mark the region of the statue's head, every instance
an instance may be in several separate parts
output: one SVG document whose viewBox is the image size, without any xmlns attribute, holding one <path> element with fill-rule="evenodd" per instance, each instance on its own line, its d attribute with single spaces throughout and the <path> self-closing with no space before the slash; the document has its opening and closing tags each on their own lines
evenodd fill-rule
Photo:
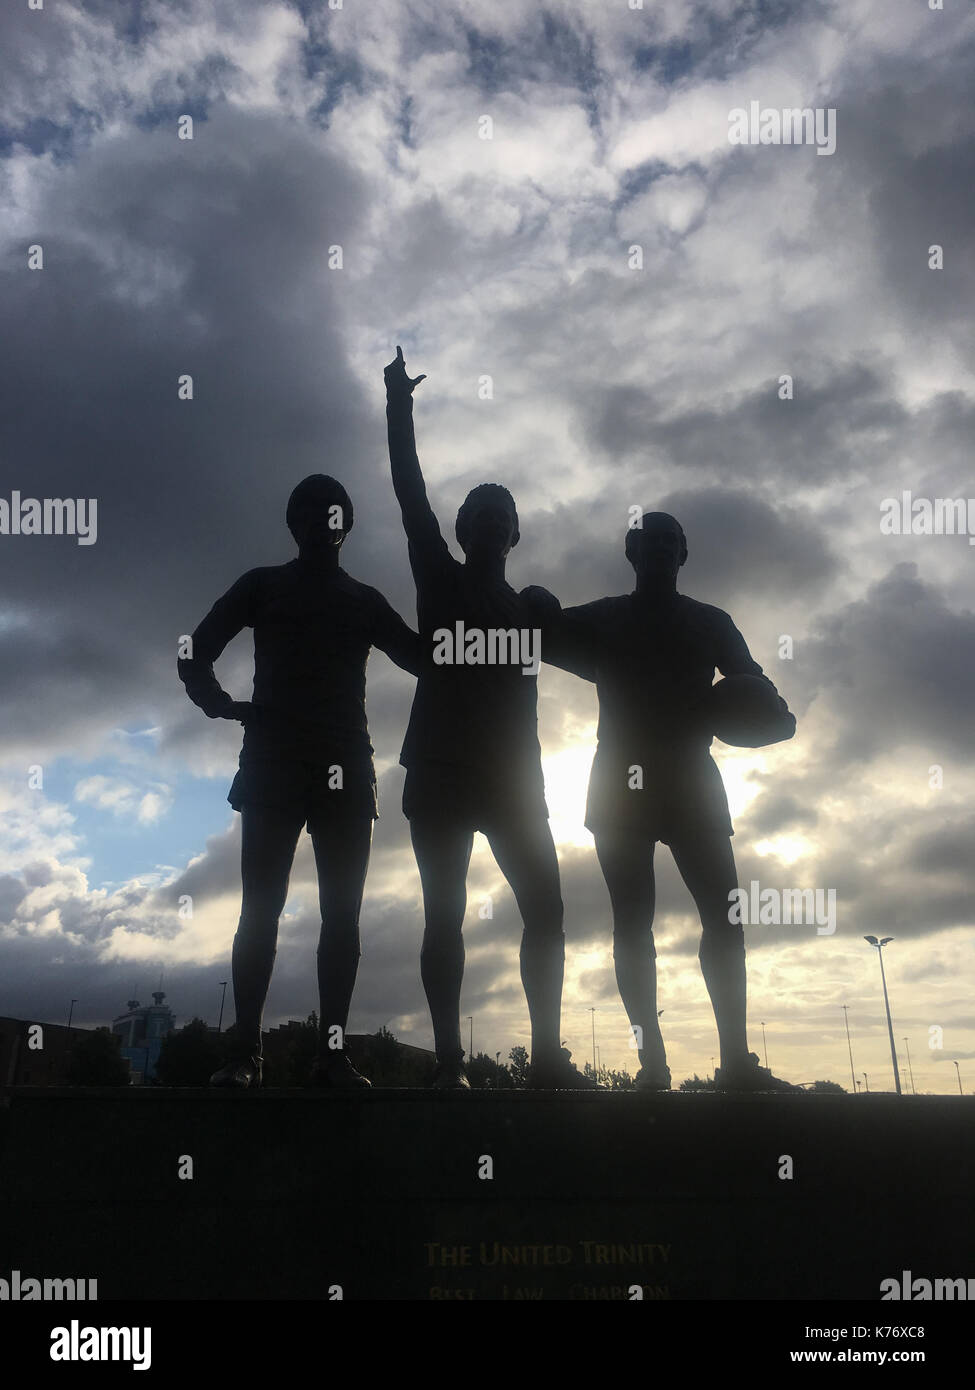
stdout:
<svg viewBox="0 0 975 1390">
<path fill-rule="evenodd" d="M 309 475 L 294 488 L 287 505 L 286 518 L 289 529 L 300 548 L 325 549 L 340 547 L 353 524 L 353 507 L 345 488 L 335 479 L 326 475 Z"/>
<path fill-rule="evenodd" d="M 467 557 L 503 558 L 519 540 L 518 518 L 514 500 L 510 492 L 500 484 L 484 483 L 471 490 L 458 511 L 455 526 L 457 540 Z"/>
<path fill-rule="evenodd" d="M 638 577 L 650 580 L 668 577 L 675 580 L 679 569 L 686 561 L 688 552 L 685 535 L 678 521 L 668 513 L 644 511 L 640 525 L 626 530 L 625 552 Z"/>
</svg>

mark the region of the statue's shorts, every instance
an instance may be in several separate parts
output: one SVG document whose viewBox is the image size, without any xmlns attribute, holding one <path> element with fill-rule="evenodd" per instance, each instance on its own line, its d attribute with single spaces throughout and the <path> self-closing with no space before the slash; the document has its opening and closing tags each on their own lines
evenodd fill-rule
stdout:
<svg viewBox="0 0 975 1390">
<path fill-rule="evenodd" d="M 320 740 L 305 740 L 286 733 L 255 728 L 248 725 L 237 771 L 227 798 L 235 810 L 260 806 L 315 820 L 378 818 L 376 779 L 371 750 L 325 743 Z"/>
<path fill-rule="evenodd" d="M 541 768 L 533 764 L 524 769 L 463 767 L 459 765 L 429 761 L 412 764 L 407 770 L 403 795 L 403 814 L 410 820 L 420 819 L 452 824 L 473 830 L 488 832 L 494 828 L 548 819 Z"/>
<path fill-rule="evenodd" d="M 733 836 L 733 828 L 721 775 L 706 746 L 668 745 L 630 750 L 625 756 L 618 750 L 597 748 L 591 771 L 584 824 L 594 834 L 617 831 L 635 832 L 651 840 L 668 844 L 712 835 Z"/>
</svg>

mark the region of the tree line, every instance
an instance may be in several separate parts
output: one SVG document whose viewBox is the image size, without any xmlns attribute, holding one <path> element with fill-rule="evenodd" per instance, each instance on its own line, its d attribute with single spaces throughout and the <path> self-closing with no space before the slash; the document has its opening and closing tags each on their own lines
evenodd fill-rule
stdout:
<svg viewBox="0 0 975 1390">
<path fill-rule="evenodd" d="M 153 1084 L 169 1087 L 206 1087 L 211 1074 L 226 1063 L 233 1046 L 233 1030 L 217 1034 L 201 1019 L 195 1018 L 181 1029 L 170 1032 L 162 1043 Z M 377 1033 L 348 1041 L 357 1065 L 376 1087 L 426 1087 L 431 1082 L 435 1063 L 433 1056 L 403 1046 L 384 1026 Z M 264 1059 L 264 1085 L 272 1087 L 291 1088 L 307 1086 L 319 1047 L 319 1023 L 314 1011 L 305 1022 L 292 1022 L 276 1030 Z M 121 1039 L 105 1027 L 80 1034 L 73 1048 L 65 1077 L 68 1085 L 91 1086 L 129 1085 L 130 1066 L 120 1052 Z M 529 1057 L 526 1047 L 518 1045 L 510 1049 L 507 1062 L 480 1051 L 466 1066 L 472 1089 L 524 1089 L 528 1087 Z M 627 1070 L 601 1066 L 594 1072 L 598 1085 L 610 1091 L 634 1090 L 635 1081 Z M 682 1081 L 677 1089 L 683 1092 L 714 1091 L 714 1080 L 695 1075 Z M 812 1091 L 846 1093 L 835 1081 L 817 1080 L 808 1088 Z M 586 1062 L 582 1073 L 592 1080 L 592 1062 Z"/>
</svg>

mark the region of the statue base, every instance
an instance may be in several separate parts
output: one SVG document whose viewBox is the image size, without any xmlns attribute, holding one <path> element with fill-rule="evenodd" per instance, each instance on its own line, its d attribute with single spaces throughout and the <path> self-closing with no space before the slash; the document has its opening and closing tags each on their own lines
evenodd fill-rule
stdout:
<svg viewBox="0 0 975 1390">
<path fill-rule="evenodd" d="M 383 1090 L 361 1093 L 16 1087 L 0 1093 L 0 1277 L 96 1279 L 98 1299 L 579 1300 L 879 1300 L 886 1279 L 967 1277 L 971 1273 L 970 1156 L 975 1146 L 975 1101 L 967 1097 L 670 1094 Z"/>
</svg>

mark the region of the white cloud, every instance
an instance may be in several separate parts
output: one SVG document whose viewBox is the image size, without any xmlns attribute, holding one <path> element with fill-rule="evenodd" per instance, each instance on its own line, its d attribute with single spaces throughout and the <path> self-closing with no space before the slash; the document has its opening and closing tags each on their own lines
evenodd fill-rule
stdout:
<svg viewBox="0 0 975 1390">
<path fill-rule="evenodd" d="M 167 813 L 172 803 L 172 789 L 165 784 L 157 783 L 147 790 L 143 790 L 131 783 L 101 774 L 96 774 L 79 780 L 74 789 L 75 799 L 121 818 L 134 818 L 141 824 L 153 824 Z"/>
</svg>

